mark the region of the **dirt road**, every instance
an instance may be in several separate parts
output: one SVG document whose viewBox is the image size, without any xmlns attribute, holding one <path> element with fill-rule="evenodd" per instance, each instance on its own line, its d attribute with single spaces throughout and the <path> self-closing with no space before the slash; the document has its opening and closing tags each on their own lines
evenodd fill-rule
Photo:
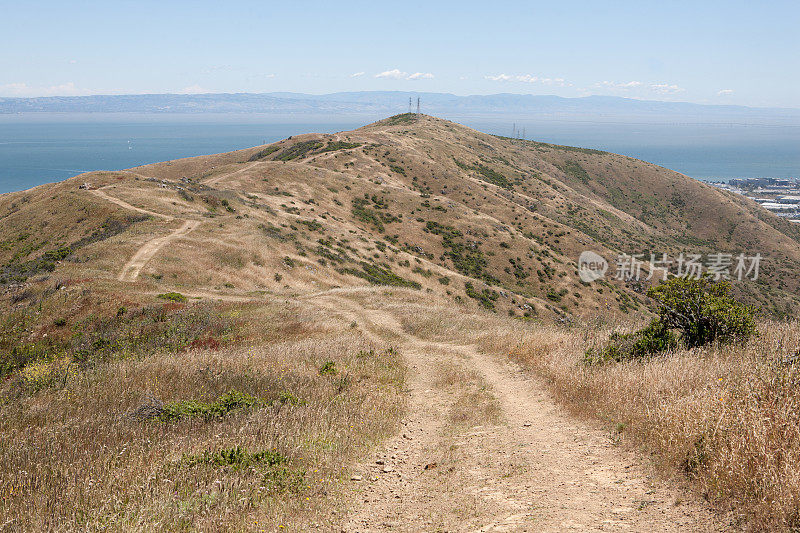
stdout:
<svg viewBox="0 0 800 533">
<path fill-rule="evenodd" d="M 189 233 L 200 225 L 200 221 L 192 220 L 186 220 L 182 226 L 168 235 L 152 239 L 141 246 L 128 262 L 123 267 L 118 277 L 119 281 L 136 281 L 142 269 L 156 254 L 164 245 L 173 240 Z"/>
<path fill-rule="evenodd" d="M 725 530 L 704 506 L 670 484 L 656 479 L 639 458 L 613 445 L 608 433 L 592 428 L 568 416 L 552 400 L 541 385 L 510 362 L 481 353 L 473 346 L 425 341 L 407 334 L 398 321 L 386 311 L 365 309 L 340 294 L 315 296 L 315 301 L 355 322 L 377 340 L 393 342 L 409 364 L 410 412 L 399 436 L 391 440 L 374 458 L 357 467 L 352 486 L 358 495 L 345 519 L 331 528 L 344 531 L 640 531 L 644 532 Z M 466 390 L 484 390 L 500 409 L 499 422 L 465 426 L 452 416 L 460 410 L 481 412 L 480 396 L 464 395 Z M 454 368 L 461 369 L 462 381 L 443 385 L 443 370 L 452 374 Z"/>
<path fill-rule="evenodd" d="M 126 209 L 132 210 L 137 212 L 170 221 L 174 219 L 172 216 L 148 210 L 134 206 L 115 197 L 109 195 L 101 189 L 91 189 L 89 192 L 103 199 Z"/>
</svg>

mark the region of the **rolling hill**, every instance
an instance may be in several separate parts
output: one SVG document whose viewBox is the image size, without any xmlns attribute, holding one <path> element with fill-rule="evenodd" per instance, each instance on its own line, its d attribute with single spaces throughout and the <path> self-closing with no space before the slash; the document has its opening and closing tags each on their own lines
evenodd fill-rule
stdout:
<svg viewBox="0 0 800 533">
<path fill-rule="evenodd" d="M 762 254 L 759 279 L 733 282 L 738 295 L 762 307 L 765 315 L 793 315 L 797 309 L 799 229 L 748 200 L 643 161 L 605 152 L 493 136 L 429 116 L 404 113 L 348 132 L 300 135 L 247 150 L 158 163 L 116 172 L 92 172 L 0 198 L 0 511 L 4 526 L 24 531 L 93 529 L 239 531 L 288 530 L 371 531 L 408 523 L 411 530 L 526 529 L 533 521 L 544 530 L 629 528 L 640 531 L 733 530 L 743 522 L 765 531 L 790 530 L 796 523 L 799 394 L 794 366 L 800 330 L 796 321 L 760 320 L 758 337 L 745 343 L 676 350 L 631 362 L 586 366 L 586 352 L 649 317 L 654 309 L 641 291 L 654 280 L 617 281 L 613 263 L 618 254 Z M 587 249 L 612 261 L 606 279 L 582 283 L 576 260 Z M 651 462 L 670 475 L 682 472 L 697 495 L 655 478 Z M 615 448 L 624 441 L 647 458 Z"/>
<path fill-rule="evenodd" d="M 758 280 L 736 283 L 738 291 L 773 314 L 790 314 L 798 301 L 796 272 L 800 262 L 800 229 L 744 199 L 655 165 L 612 153 L 492 136 L 430 116 L 398 115 L 349 132 L 299 135 L 276 143 L 235 152 L 158 163 L 119 172 L 90 172 L 66 181 L 0 197 L 0 277 L 8 300 L 51 276 L 100 284 L 109 291 L 151 295 L 168 291 L 235 298 L 256 294 L 311 292 L 337 286 L 381 284 L 411 287 L 517 316 L 552 318 L 567 321 L 599 315 L 611 317 L 647 307 L 639 284 L 612 279 L 617 254 L 659 254 L 759 253 L 763 256 Z M 579 281 L 576 260 L 583 250 L 597 251 L 613 264 L 606 280 L 589 284 Z"/>
</svg>

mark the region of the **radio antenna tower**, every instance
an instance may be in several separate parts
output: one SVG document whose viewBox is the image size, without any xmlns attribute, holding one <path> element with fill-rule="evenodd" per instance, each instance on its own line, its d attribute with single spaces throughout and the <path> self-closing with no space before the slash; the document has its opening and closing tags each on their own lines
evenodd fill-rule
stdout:
<svg viewBox="0 0 800 533">
<path fill-rule="evenodd" d="M 417 115 L 421 114 L 420 113 L 420 99 L 418 96 L 417 101 Z"/>
</svg>

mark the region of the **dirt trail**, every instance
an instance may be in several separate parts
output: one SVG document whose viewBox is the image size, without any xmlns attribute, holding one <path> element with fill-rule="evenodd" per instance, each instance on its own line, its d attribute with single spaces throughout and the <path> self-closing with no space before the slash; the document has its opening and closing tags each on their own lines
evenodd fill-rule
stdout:
<svg viewBox="0 0 800 533">
<path fill-rule="evenodd" d="M 136 281 L 142 269 L 155 255 L 164 245 L 174 239 L 185 235 L 195 229 L 200 225 L 200 221 L 192 220 L 186 220 L 182 226 L 168 235 L 153 239 L 145 243 L 124 266 L 117 278 L 121 281 L 125 281 L 129 282 Z"/>
<path fill-rule="evenodd" d="M 621 531 L 717 531 L 725 529 L 704 506 L 671 485 L 654 478 L 640 458 L 613 445 L 608 434 L 589 427 L 565 414 L 551 399 L 543 387 L 510 362 L 480 353 L 474 346 L 425 341 L 405 333 L 399 322 L 387 312 L 366 309 L 337 293 L 315 295 L 312 300 L 355 321 L 375 339 L 395 344 L 409 365 L 410 411 L 399 436 L 390 440 L 377 456 L 356 468 L 356 475 L 363 479 L 351 481 L 358 498 L 345 520 L 331 527 L 341 531 Z M 467 427 L 453 424 L 448 416 L 460 393 L 441 385 L 441 365 L 455 365 L 474 372 L 500 404 L 502 423 Z"/>
<path fill-rule="evenodd" d="M 232 172 L 213 177 L 203 182 L 206 186 L 213 186 L 223 180 L 234 176 L 241 173 L 245 172 L 261 163 L 262 162 L 258 161 L 252 163 Z"/>
<path fill-rule="evenodd" d="M 164 214 L 151 211 L 131 205 L 124 201 L 109 195 L 100 189 L 91 189 L 89 192 L 103 199 L 126 209 L 132 210 L 169 221 L 174 220 L 174 217 Z"/>
</svg>

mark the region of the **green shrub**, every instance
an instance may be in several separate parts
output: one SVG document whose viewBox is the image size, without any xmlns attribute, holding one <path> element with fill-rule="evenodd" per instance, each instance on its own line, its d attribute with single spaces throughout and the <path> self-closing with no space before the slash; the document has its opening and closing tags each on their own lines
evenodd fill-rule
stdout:
<svg viewBox="0 0 800 533">
<path fill-rule="evenodd" d="M 355 148 L 359 147 L 363 145 L 363 143 L 356 142 L 332 141 L 328 141 L 328 145 L 319 152 L 322 153 L 333 151 L 343 150 Z"/>
<path fill-rule="evenodd" d="M 415 289 L 420 289 L 421 285 L 417 282 L 409 280 L 397 275 L 387 268 L 361 261 L 360 265 L 362 270 L 358 270 L 350 268 L 341 269 L 340 273 L 348 274 L 363 278 L 373 285 L 387 285 L 392 286 L 407 287 Z"/>
<path fill-rule="evenodd" d="M 745 341 L 755 333 L 755 309 L 736 301 L 730 294 L 730 282 L 715 282 L 709 276 L 696 279 L 684 278 L 673 278 L 648 290 L 648 296 L 658 302 L 660 309 L 659 318 L 666 328 L 678 330 L 681 334 L 681 340 L 688 348 L 700 346 L 717 341 L 722 342 Z"/>
<path fill-rule="evenodd" d="M 607 345 L 601 349 L 591 348 L 585 353 L 585 362 L 592 364 L 636 359 L 674 349 L 680 344 L 688 348 L 698 347 L 714 342 L 724 343 L 745 341 L 755 334 L 755 309 L 735 300 L 730 294 L 730 282 L 716 282 L 707 276 L 700 278 L 673 278 L 648 290 L 647 294 L 659 304 L 659 317 L 652 320 L 648 326 L 636 332 L 612 334 Z"/>
<path fill-rule="evenodd" d="M 499 297 L 499 293 L 489 288 L 485 288 L 481 291 L 476 290 L 471 282 L 465 282 L 465 291 L 467 296 L 478 301 L 481 306 L 487 309 L 494 309 L 495 305 L 494 303 Z"/>
<path fill-rule="evenodd" d="M 630 333 L 616 333 L 612 334 L 606 346 L 600 349 L 589 349 L 585 355 L 585 363 L 594 364 L 613 362 L 617 362 L 640 358 L 674 349 L 678 346 L 677 336 L 671 331 L 658 319 L 653 319 L 648 326 L 638 331 Z"/>
<path fill-rule="evenodd" d="M 288 161 L 305 157 L 310 153 L 323 147 L 323 143 L 319 141 L 311 140 L 307 141 L 299 142 L 287 148 L 279 155 L 275 157 L 276 160 L 283 161 Z"/>
<path fill-rule="evenodd" d="M 164 293 L 157 295 L 157 298 L 166 300 L 174 302 L 184 302 L 188 299 L 183 294 L 176 292 L 167 292 L 169 293 Z"/>
<path fill-rule="evenodd" d="M 384 120 L 383 123 L 388 126 L 404 124 L 415 122 L 418 117 L 415 113 L 404 113 L 402 114 L 395 115 Z"/>
<path fill-rule="evenodd" d="M 338 370 L 337 371 L 336 365 L 334 361 L 327 361 L 319 368 L 319 375 L 333 375 L 337 374 Z"/>
<path fill-rule="evenodd" d="M 198 465 L 223 466 L 232 466 L 236 471 L 254 465 L 258 465 L 275 466 L 286 462 L 288 458 L 276 451 L 267 450 L 256 452 L 251 452 L 238 446 L 228 449 L 223 449 L 215 451 L 205 451 L 199 454 L 191 455 L 185 455 L 182 459 L 182 463 L 191 466 Z"/>
<path fill-rule="evenodd" d="M 247 160 L 251 162 L 260 160 L 272 154 L 280 149 L 280 146 L 274 145 L 273 146 L 269 146 L 263 149 L 256 153 Z"/>
<path fill-rule="evenodd" d="M 277 402 L 283 405 L 302 405 L 306 403 L 306 402 L 298 397 L 294 394 L 288 391 L 283 391 L 279 394 Z"/>
<path fill-rule="evenodd" d="M 261 401 L 251 395 L 234 390 L 231 390 L 212 402 L 184 401 L 174 402 L 164 405 L 158 418 L 167 421 L 190 417 L 200 417 L 208 419 L 221 417 L 236 409 L 249 408 L 261 405 Z"/>
</svg>

